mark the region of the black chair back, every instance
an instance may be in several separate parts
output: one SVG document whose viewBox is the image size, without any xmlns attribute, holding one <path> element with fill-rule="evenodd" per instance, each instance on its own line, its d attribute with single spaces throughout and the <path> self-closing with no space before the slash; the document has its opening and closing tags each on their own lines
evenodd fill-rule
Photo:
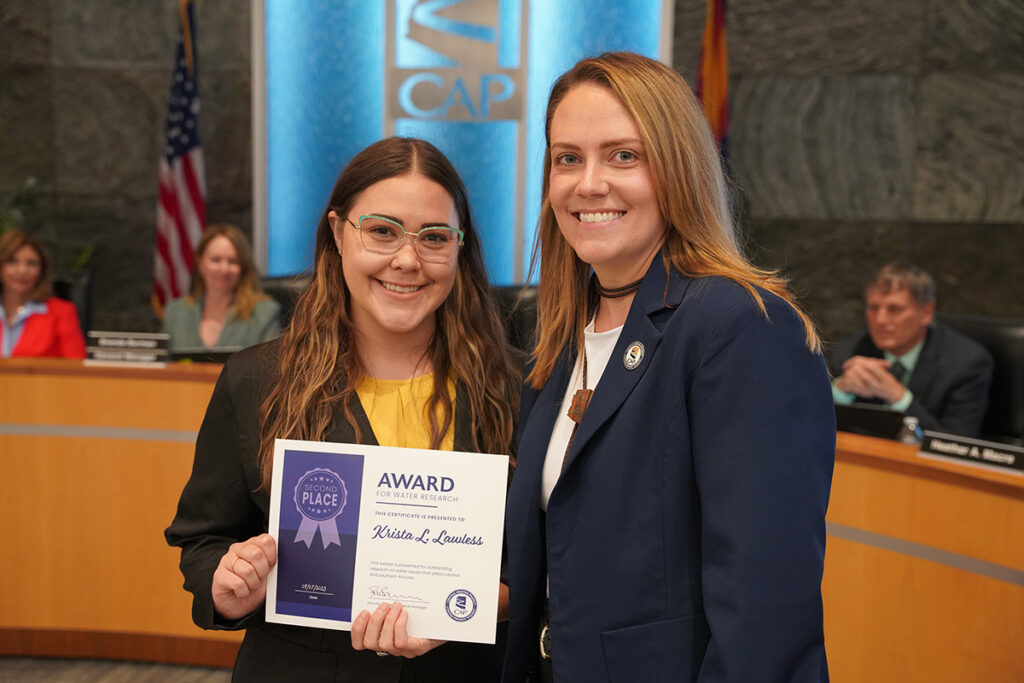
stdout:
<svg viewBox="0 0 1024 683">
<path fill-rule="evenodd" d="M 509 342 L 518 349 L 528 353 L 533 349 L 534 339 L 537 323 L 537 288 L 518 285 L 511 286 L 492 286 L 491 291 L 502 312 Z"/>
<path fill-rule="evenodd" d="M 983 434 L 986 438 L 1024 445 L 1024 320 L 996 318 L 961 314 L 941 313 L 937 316 L 940 321 L 978 342 L 992 354 L 994 361 L 994 371 L 988 406 L 983 427 Z"/>
<path fill-rule="evenodd" d="M 280 321 L 282 329 L 286 328 L 294 312 L 298 299 L 312 281 L 312 276 L 308 274 L 298 274 L 300 275 L 277 277 L 267 277 L 261 278 L 262 291 L 278 302 L 281 307 L 281 317 Z"/>
<path fill-rule="evenodd" d="M 54 273 L 53 280 L 54 295 L 62 299 L 72 302 L 76 306 L 82 332 L 87 333 L 91 328 L 91 292 L 92 286 L 91 275 L 88 271 L 80 270 L 78 271 L 59 271 Z"/>
</svg>

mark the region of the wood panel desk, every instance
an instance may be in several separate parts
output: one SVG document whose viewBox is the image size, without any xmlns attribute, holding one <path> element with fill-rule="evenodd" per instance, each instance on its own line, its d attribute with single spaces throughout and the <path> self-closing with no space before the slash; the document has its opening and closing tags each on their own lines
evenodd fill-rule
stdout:
<svg viewBox="0 0 1024 683">
<path fill-rule="evenodd" d="M 31 359 L 0 360 L 0 536 L 5 544 L 0 556 L 0 654 L 120 658 L 231 666 L 241 636 L 237 633 L 203 631 L 191 623 L 191 596 L 185 593 L 177 566 L 179 551 L 164 544 L 163 531 L 173 517 L 179 494 L 191 471 L 195 438 L 220 368 L 215 365 L 175 365 L 165 369 L 89 368 L 76 361 Z"/>
<path fill-rule="evenodd" d="M 828 517 L 829 528 L 823 585 L 826 643 L 833 682 L 1001 682 L 1024 681 L 1024 477 L 917 455 L 915 447 L 840 432 Z"/>
<path fill-rule="evenodd" d="M 230 666 L 241 635 L 200 630 L 190 622 L 190 601 L 177 568 L 178 550 L 167 547 L 162 537 L 191 468 L 193 443 L 220 366 L 184 365 L 158 370 L 87 368 L 73 361 L 0 360 L 0 536 L 6 543 L 0 555 L 0 654 L 102 657 Z M 829 532 L 823 588 L 826 639 L 833 681 L 1021 681 L 1024 674 L 1024 482 L 1021 477 L 919 457 L 911 446 L 840 433 L 828 520 Z"/>
</svg>

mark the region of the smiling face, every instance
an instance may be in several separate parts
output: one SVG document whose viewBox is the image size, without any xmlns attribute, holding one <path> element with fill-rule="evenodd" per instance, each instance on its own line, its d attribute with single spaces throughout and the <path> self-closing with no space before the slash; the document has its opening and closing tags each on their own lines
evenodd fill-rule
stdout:
<svg viewBox="0 0 1024 683">
<path fill-rule="evenodd" d="M 878 348 L 898 356 L 905 354 L 924 338 L 934 315 L 935 303 L 920 304 L 907 288 L 894 288 L 887 291 L 877 287 L 872 287 L 865 292 L 865 305 L 870 337 Z"/>
<path fill-rule="evenodd" d="M 214 295 L 221 294 L 233 295 L 240 279 L 241 271 L 241 264 L 234 245 L 226 236 L 220 235 L 210 240 L 205 249 L 198 259 L 198 272 L 202 277 L 207 292 Z"/>
<path fill-rule="evenodd" d="M 26 244 L 14 252 L 0 267 L 0 281 L 3 287 L 4 294 L 19 300 L 26 300 L 39 281 L 42 270 L 42 261 L 39 255 L 31 245 Z"/>
<path fill-rule="evenodd" d="M 549 200 L 561 233 L 580 259 L 593 267 L 605 287 L 621 286 L 641 277 L 666 238 L 666 222 L 659 208 L 657 195 L 645 147 L 634 119 L 610 89 L 594 83 L 583 83 L 572 88 L 557 107 L 551 120 L 550 143 Z"/>
<path fill-rule="evenodd" d="M 396 253 L 388 255 L 372 253 L 363 246 L 359 231 L 349 223 L 358 224 L 360 215 L 373 215 L 385 217 L 401 225 L 407 233 L 415 233 L 428 226 L 445 226 L 461 229 L 453 199 L 442 186 L 417 172 L 378 181 L 358 195 L 345 216 L 332 211 L 328 214 L 336 245 L 341 253 L 345 282 L 349 290 L 352 321 L 356 329 L 368 340 L 389 340 L 408 339 L 418 345 L 425 345 L 434 333 L 435 313 L 450 293 L 454 283 L 458 264 L 458 254 L 447 263 L 429 263 L 421 260 L 409 238 Z"/>
</svg>

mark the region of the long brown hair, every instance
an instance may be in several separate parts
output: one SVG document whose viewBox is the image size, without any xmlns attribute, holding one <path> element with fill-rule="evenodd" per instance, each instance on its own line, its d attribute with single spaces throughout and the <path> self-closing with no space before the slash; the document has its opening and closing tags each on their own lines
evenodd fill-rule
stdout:
<svg viewBox="0 0 1024 683">
<path fill-rule="evenodd" d="M 257 273 L 249 242 L 244 235 L 237 227 L 227 224 L 213 224 L 206 228 L 196 249 L 196 271 L 193 276 L 192 290 L 186 301 L 191 305 L 205 294 L 205 282 L 198 270 L 198 262 L 211 242 L 217 237 L 223 236 L 231 242 L 235 249 L 241 270 L 239 279 L 234 295 L 234 315 L 243 320 L 249 320 L 257 303 L 268 298 L 261 290 Z"/>
<path fill-rule="evenodd" d="M 50 257 L 43 244 L 33 235 L 19 228 L 11 228 L 0 235 L 0 265 L 12 258 L 15 253 L 25 246 L 31 247 L 36 253 L 40 261 L 40 273 L 37 281 L 27 296 L 29 301 L 44 302 L 53 295 L 53 289 Z M 0 293 L 3 289 L 2 281 L 0 282 Z"/>
<path fill-rule="evenodd" d="M 820 343 L 812 321 L 799 307 L 779 273 L 755 267 L 742 255 L 728 203 L 727 185 L 718 150 L 700 106 L 685 80 L 671 68 L 641 55 L 624 52 L 612 52 L 580 61 L 556 81 L 549 96 L 545 126 L 547 146 L 545 153 L 541 215 L 531 271 L 540 253 L 539 328 L 533 368 L 526 380 L 537 389 L 545 384 L 561 352 L 569 345 L 581 352 L 589 313 L 590 267 L 579 258 L 561 235 L 549 200 L 549 175 L 551 167 L 550 130 L 555 111 L 568 92 L 579 84 L 592 83 L 611 89 L 634 118 L 648 155 L 660 209 L 669 227 L 661 253 L 665 264 L 693 277 L 720 276 L 734 281 L 746 289 L 766 315 L 763 301 L 755 286 L 776 294 L 792 306 L 804 323 L 806 344 L 810 350 L 820 351 Z"/>
<path fill-rule="evenodd" d="M 264 488 L 270 489 L 274 438 L 322 440 L 338 408 L 361 442 L 362 438 L 349 402 L 366 371 L 356 350 L 348 289 L 328 217 L 330 210 L 346 216 L 359 194 L 379 181 L 416 172 L 444 187 L 452 198 L 465 238 L 458 256 L 453 290 L 435 313 L 437 327 L 428 352 L 433 368 L 433 388 L 428 407 L 431 448 L 438 448 L 454 421 L 454 407 L 446 384 L 451 375 L 463 386 L 469 406 L 472 447 L 483 452 L 509 453 L 514 436 L 514 417 L 518 404 L 520 377 L 509 351 L 499 314 L 490 295 L 478 236 L 471 217 L 466 189 L 450 161 L 432 144 L 418 139 L 392 137 L 373 144 L 356 155 L 339 175 L 317 228 L 313 282 L 298 300 L 292 321 L 281 338 L 277 382 L 261 407 L 261 463 Z"/>
</svg>

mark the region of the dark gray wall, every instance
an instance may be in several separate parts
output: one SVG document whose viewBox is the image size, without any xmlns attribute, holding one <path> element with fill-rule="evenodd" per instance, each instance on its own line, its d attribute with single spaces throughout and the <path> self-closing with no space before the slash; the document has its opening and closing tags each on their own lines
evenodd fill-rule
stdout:
<svg viewBox="0 0 1024 683">
<path fill-rule="evenodd" d="M 862 328 L 861 290 L 868 275 L 883 262 L 903 257 L 928 269 L 936 279 L 940 310 L 1024 319 L 1024 153 L 1024 4 L 1019 0 L 731 0 L 727 11 L 731 107 L 731 162 L 743 212 L 742 223 L 751 254 L 760 264 L 784 270 L 830 341 Z M 705 3 L 680 0 L 676 6 L 675 66 L 689 79 L 695 74 Z"/>
<path fill-rule="evenodd" d="M 731 80 L 731 155 L 745 238 L 756 262 L 784 270 L 829 339 L 837 339 L 861 327 L 860 288 L 868 272 L 896 257 L 913 259 L 936 275 L 943 310 L 1024 318 L 1024 289 L 1019 273 L 1024 253 L 1024 5 L 1020 0 L 731 0 L 727 17 Z M 158 159 L 173 49 L 177 2 L 173 0 L 0 0 L 0 194 L 7 195 L 31 175 L 39 182 L 30 221 L 66 265 L 91 244 L 95 328 L 150 329 L 155 325 L 149 306 Z M 251 227 L 249 0 L 200 0 L 198 7 L 202 107 L 201 126 L 206 156 L 209 219 Z M 690 81 L 695 76 L 705 1 L 679 0 L 676 8 L 675 65 Z"/>
<path fill-rule="evenodd" d="M 93 328 L 100 329 L 150 330 L 157 326 L 150 304 L 156 206 L 157 173 L 177 27 L 177 0 L 0 0 L 0 195 L 7 195 L 30 175 L 38 180 L 36 205 L 28 220 L 50 247 L 59 265 L 69 266 L 86 248 L 96 248 L 89 264 L 93 282 Z M 251 229 L 250 66 L 249 0 L 204 0 L 197 3 L 201 103 L 200 130 L 204 143 L 208 198 L 207 221 L 234 222 L 247 231 Z"/>
</svg>

